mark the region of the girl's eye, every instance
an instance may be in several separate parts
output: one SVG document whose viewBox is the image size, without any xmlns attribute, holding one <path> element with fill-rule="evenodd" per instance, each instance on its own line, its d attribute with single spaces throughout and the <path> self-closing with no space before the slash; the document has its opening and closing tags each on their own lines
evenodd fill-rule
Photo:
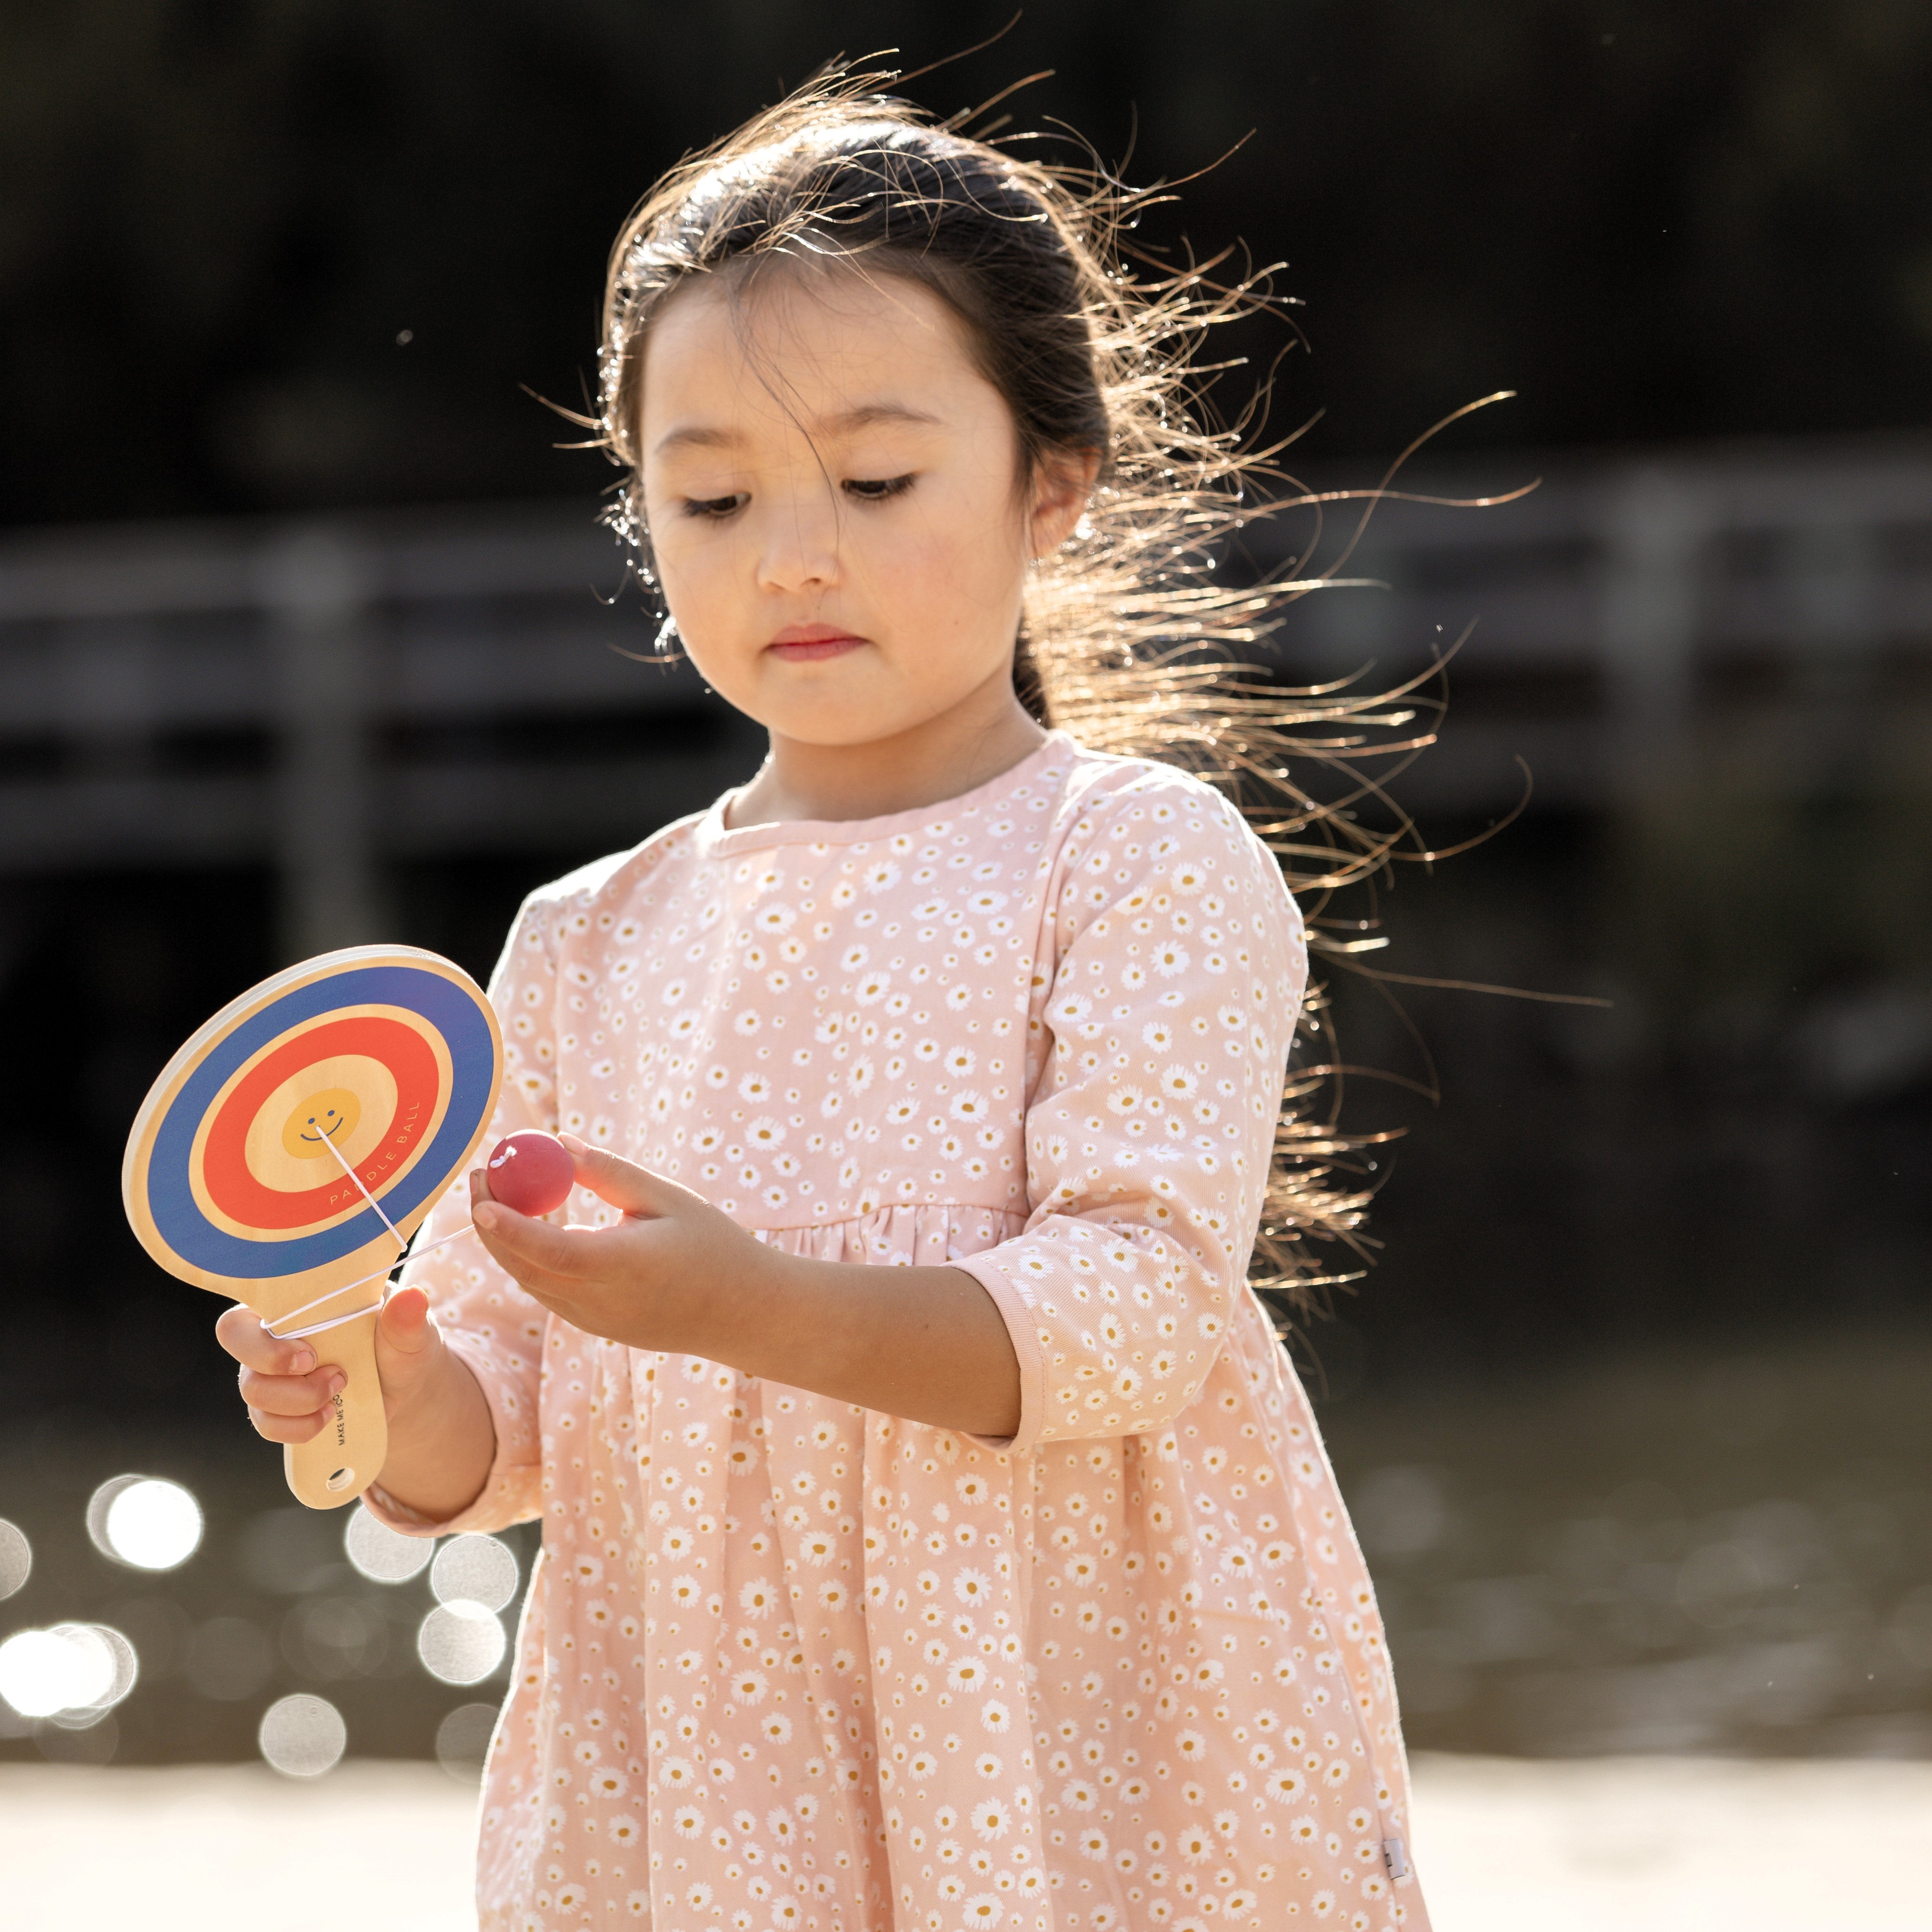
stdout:
<svg viewBox="0 0 1932 1932">
<path fill-rule="evenodd" d="M 731 514 L 741 507 L 747 500 L 742 493 L 709 500 L 684 500 L 682 506 L 683 514 L 694 518 L 718 520 Z"/>
<path fill-rule="evenodd" d="M 908 474 L 898 477 L 880 479 L 848 479 L 842 486 L 848 494 L 862 501 L 880 502 L 898 496 L 910 488 L 916 478 Z"/>
</svg>

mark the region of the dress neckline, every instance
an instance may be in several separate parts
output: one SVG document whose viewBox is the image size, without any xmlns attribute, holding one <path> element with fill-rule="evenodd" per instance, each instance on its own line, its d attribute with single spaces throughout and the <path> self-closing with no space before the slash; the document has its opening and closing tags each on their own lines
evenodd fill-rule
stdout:
<svg viewBox="0 0 1932 1932">
<path fill-rule="evenodd" d="M 698 849 L 709 856 L 725 857 L 789 844 L 845 846 L 863 844 L 920 830 L 938 819 L 983 809 L 1003 794 L 1028 782 L 1060 757 L 1070 757 L 1079 749 L 1076 741 L 1064 730 L 1052 730 L 1035 749 L 995 777 L 962 794 L 918 808 L 881 816 L 846 820 L 801 820 L 728 828 L 724 820 L 730 804 L 744 788 L 735 788 L 721 795 L 701 816 L 693 835 Z"/>
</svg>

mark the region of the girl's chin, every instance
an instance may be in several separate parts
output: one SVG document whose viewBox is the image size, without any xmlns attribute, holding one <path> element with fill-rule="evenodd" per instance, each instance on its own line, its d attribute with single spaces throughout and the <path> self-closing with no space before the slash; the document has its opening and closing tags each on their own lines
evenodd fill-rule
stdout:
<svg viewBox="0 0 1932 1932">
<path fill-rule="evenodd" d="M 868 704 L 864 691 L 850 689 L 826 693 L 820 701 L 800 701 L 802 694 L 764 692 L 764 702 L 753 715 L 772 735 L 798 744 L 854 749 L 901 739 L 944 714 L 948 707 L 942 704 L 926 706 L 906 704 L 903 692 L 894 694 L 900 701 Z"/>
<path fill-rule="evenodd" d="M 769 714 L 760 721 L 773 736 L 796 745 L 857 751 L 900 736 L 906 727 L 891 722 L 877 722 L 845 712 Z"/>
<path fill-rule="evenodd" d="M 968 679 L 949 680 L 938 688 L 922 689 L 903 674 L 902 669 L 872 651 L 858 651 L 812 664 L 784 665 L 761 657 L 754 683 L 736 691 L 718 686 L 727 700 L 776 736 L 807 745 L 855 747 L 906 736 L 945 716 L 976 693 L 977 686 Z"/>
</svg>

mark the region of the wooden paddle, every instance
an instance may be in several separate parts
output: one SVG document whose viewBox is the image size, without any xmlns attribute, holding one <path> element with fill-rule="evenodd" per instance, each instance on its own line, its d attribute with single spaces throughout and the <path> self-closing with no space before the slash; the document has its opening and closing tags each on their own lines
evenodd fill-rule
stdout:
<svg viewBox="0 0 1932 1932">
<path fill-rule="evenodd" d="M 418 948 L 352 948 L 299 963 L 244 993 L 200 1028 L 163 1069 L 136 1117 L 124 1158 L 122 1193 L 130 1224 L 151 1256 L 178 1278 L 245 1304 L 285 1339 L 308 1334 L 320 1363 L 340 1367 L 347 1380 L 316 1438 L 285 1450 L 285 1474 L 298 1499 L 318 1510 L 338 1508 L 358 1497 L 380 1472 L 386 1451 L 386 1424 L 374 1354 L 376 1310 L 404 1244 L 476 1153 L 494 1111 L 503 1066 L 501 1037 L 493 1009 L 476 982 L 452 962 Z"/>
</svg>

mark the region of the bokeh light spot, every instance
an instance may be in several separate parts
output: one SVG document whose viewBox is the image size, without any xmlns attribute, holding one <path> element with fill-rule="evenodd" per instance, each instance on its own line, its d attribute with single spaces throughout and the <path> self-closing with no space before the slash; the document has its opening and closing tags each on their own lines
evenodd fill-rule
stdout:
<svg viewBox="0 0 1932 1932">
<path fill-rule="evenodd" d="M 0 1600 L 16 1592 L 27 1580 L 32 1567 L 32 1551 L 26 1534 L 14 1523 L 0 1518 Z"/>
<path fill-rule="evenodd" d="M 52 1714 L 54 1722 L 67 1728 L 82 1729 L 97 1723 L 132 1691 L 139 1674 L 138 1660 L 131 1642 L 122 1632 L 104 1624 L 65 1623 L 53 1626 L 53 1634 L 64 1639 L 83 1658 L 86 1697 Z"/>
<path fill-rule="evenodd" d="M 103 1556 L 118 1562 L 106 1534 L 106 1516 L 110 1504 L 124 1491 L 144 1479 L 138 1474 L 124 1474 L 112 1477 L 94 1489 L 86 1508 L 85 1522 L 88 1538 Z"/>
<path fill-rule="evenodd" d="M 124 1636 L 106 1626 L 68 1623 L 48 1629 L 20 1631 L 0 1645 L 0 1695 L 19 1716 L 34 1719 L 50 1718 L 80 1728 L 96 1721 L 132 1689 L 138 1672 L 134 1648 Z"/>
<path fill-rule="evenodd" d="M 502 1624 L 494 1612 L 481 1604 L 458 1599 L 440 1606 L 424 1618 L 418 1634 L 418 1649 L 424 1666 L 442 1682 L 470 1684 L 488 1676 L 502 1660 L 508 1644 Z"/>
<path fill-rule="evenodd" d="M 388 1627 L 380 1610 L 344 1598 L 323 1598 L 299 1604 L 284 1619 L 280 1646 L 290 1663 L 305 1676 L 333 1681 L 366 1675 L 380 1664 L 387 1651 Z"/>
<path fill-rule="evenodd" d="M 491 1611 L 500 1611 L 514 1598 L 519 1582 L 519 1569 L 515 1556 L 506 1543 L 491 1535 L 465 1533 L 447 1541 L 436 1552 L 430 1572 L 430 1586 L 439 1602 L 447 1604 L 460 1600 L 479 1604 Z"/>
<path fill-rule="evenodd" d="M 460 1706 L 445 1716 L 436 1732 L 435 1748 L 437 1760 L 446 1772 L 460 1782 L 472 1784 L 479 1782 L 499 1712 L 497 1706 L 483 1702 L 472 1702 Z"/>
<path fill-rule="evenodd" d="M 326 1700 L 310 1694 L 298 1694 L 280 1699 L 265 1713 L 257 1736 L 262 1758 L 275 1770 L 292 1778 L 318 1778 L 333 1768 L 343 1756 L 346 1742 L 346 1726 L 339 1711 Z"/>
<path fill-rule="evenodd" d="M 32 1630 L 19 1632 L 0 1645 L 0 1694 L 20 1716 L 44 1718 L 85 1697 L 88 1660 L 64 1638 L 52 1630 Z"/>
<path fill-rule="evenodd" d="M 344 1547 L 350 1562 L 361 1575 L 374 1582 L 392 1584 L 404 1582 L 418 1574 L 431 1560 L 436 1547 L 431 1538 L 406 1537 L 391 1529 L 359 1505 L 350 1516 L 344 1532 Z"/>
<path fill-rule="evenodd" d="M 121 1475 L 99 1486 L 90 1502 L 86 1518 L 90 1537 L 104 1554 L 124 1566 L 157 1572 L 176 1568 L 192 1555 L 201 1543 L 204 1528 L 202 1510 L 192 1493 L 181 1484 L 165 1479 Z"/>
</svg>

